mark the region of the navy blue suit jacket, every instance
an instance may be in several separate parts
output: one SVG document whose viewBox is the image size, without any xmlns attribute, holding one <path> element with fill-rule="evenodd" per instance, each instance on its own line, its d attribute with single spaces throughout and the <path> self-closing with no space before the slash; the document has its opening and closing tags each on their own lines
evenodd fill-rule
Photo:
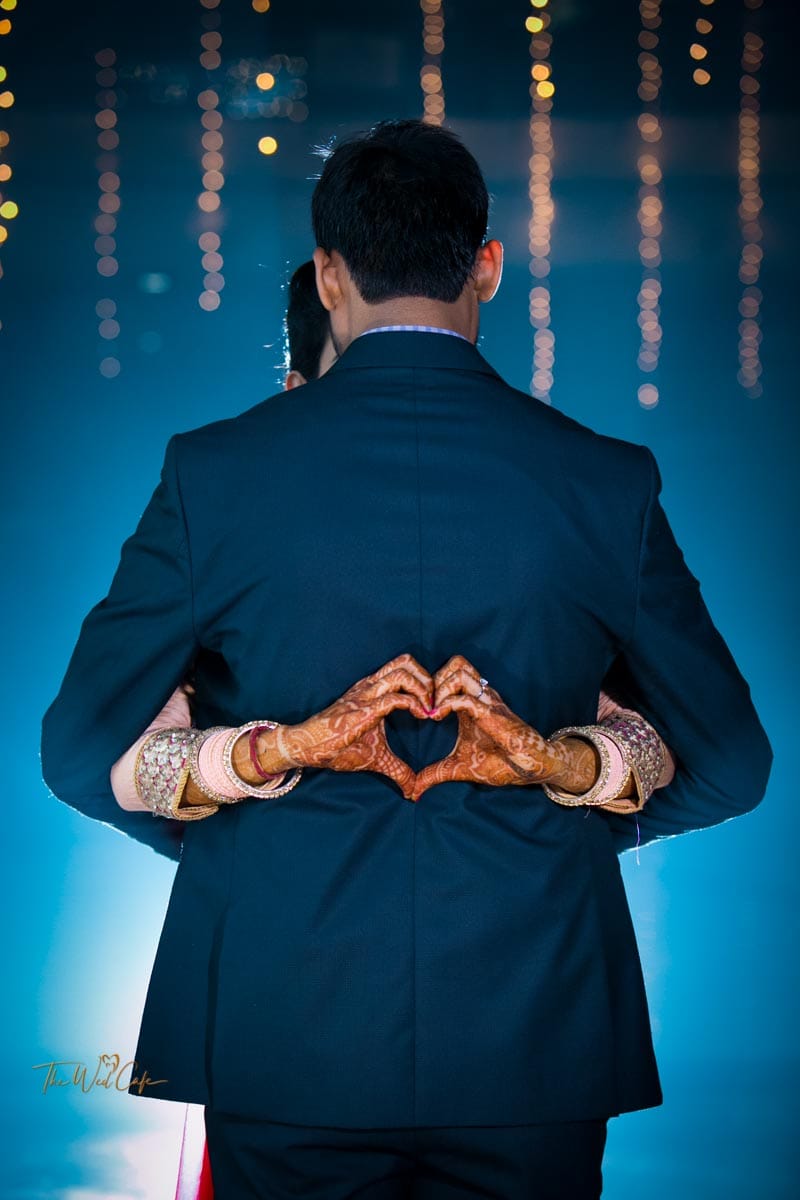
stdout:
<svg viewBox="0 0 800 1200">
<path fill-rule="evenodd" d="M 407 650 L 432 672 L 456 652 L 467 656 L 517 714 L 546 735 L 564 724 L 594 722 L 601 685 L 613 686 L 656 727 L 677 756 L 677 775 L 638 815 L 641 844 L 726 820 L 754 808 L 765 792 L 773 754 L 745 682 L 712 619 L 661 507 L 659 469 L 649 448 L 602 435 L 506 384 L 471 343 L 437 333 L 381 332 L 357 339 L 323 379 L 265 400 L 241 414 L 169 438 L 160 483 L 123 551 L 108 594 L 86 617 L 61 687 L 43 719 L 42 766 L 45 781 L 60 800 L 179 860 L 155 961 L 135 1055 L 141 1069 L 169 1082 L 144 1093 L 285 1122 L 342 1126 L 499 1124 L 596 1118 L 662 1102 L 638 951 L 617 856 L 637 841 L 636 819 L 549 802 L 539 785 L 499 788 L 460 782 L 438 785 L 413 804 L 385 776 L 306 769 L 298 787 L 276 800 L 251 799 L 188 824 L 120 810 L 109 787 L 109 768 L 155 716 L 194 663 L 197 726 L 235 725 L 261 716 L 292 724 L 328 705 L 358 679 Z M 425 723 L 399 710 L 388 719 L 390 745 L 416 769 L 443 756 L 453 745 L 458 718 Z"/>
</svg>

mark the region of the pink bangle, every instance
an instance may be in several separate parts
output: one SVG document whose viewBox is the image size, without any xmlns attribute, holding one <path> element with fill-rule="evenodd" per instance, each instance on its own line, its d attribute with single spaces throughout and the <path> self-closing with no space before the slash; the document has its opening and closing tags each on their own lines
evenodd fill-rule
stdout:
<svg viewBox="0 0 800 1200">
<path fill-rule="evenodd" d="M 608 750 L 611 761 L 607 779 L 604 786 L 595 795 L 593 803 L 598 804 L 616 798 L 629 773 L 630 768 L 620 748 L 614 739 L 606 735 L 598 727 L 595 736 L 602 739 Z"/>
<path fill-rule="evenodd" d="M 235 788 L 223 766 L 223 752 L 225 744 L 230 735 L 231 729 L 227 727 L 218 732 L 210 735 L 201 743 L 198 753 L 198 768 L 203 779 L 212 791 L 233 798 L 244 798 L 247 793 Z"/>
</svg>

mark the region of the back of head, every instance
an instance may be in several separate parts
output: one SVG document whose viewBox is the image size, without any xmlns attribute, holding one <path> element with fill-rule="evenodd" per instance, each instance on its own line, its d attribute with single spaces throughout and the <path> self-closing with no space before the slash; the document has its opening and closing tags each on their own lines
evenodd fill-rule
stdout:
<svg viewBox="0 0 800 1200">
<path fill-rule="evenodd" d="M 301 373 L 307 381 L 318 377 L 322 352 L 329 329 L 328 313 L 322 304 L 317 290 L 314 263 L 309 260 L 297 268 L 291 278 L 288 289 L 289 296 L 284 323 L 287 347 L 287 369 Z"/>
<path fill-rule="evenodd" d="M 479 165 L 455 133 L 417 120 L 382 121 L 366 133 L 342 141 L 328 157 L 312 197 L 312 222 L 317 246 L 340 253 L 364 302 L 375 303 L 404 296 L 418 296 L 454 304 L 466 284 L 487 231 L 489 196 Z"/>
</svg>

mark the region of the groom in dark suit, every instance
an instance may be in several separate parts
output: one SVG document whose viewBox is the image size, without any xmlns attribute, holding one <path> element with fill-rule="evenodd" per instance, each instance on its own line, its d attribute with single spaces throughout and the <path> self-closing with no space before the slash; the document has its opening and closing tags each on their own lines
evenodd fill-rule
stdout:
<svg viewBox="0 0 800 1200">
<path fill-rule="evenodd" d="M 168 440 L 161 481 L 123 552 L 108 595 L 85 619 L 61 689 L 43 719 L 43 776 L 60 799 L 169 853 L 180 858 L 148 992 L 135 1058 L 162 1086 L 150 1094 L 204 1104 L 217 1197 L 421 1197 L 598 1197 L 607 1118 L 662 1103 L 640 964 L 617 855 L 634 846 L 718 823 L 755 808 L 765 792 L 773 754 L 744 680 L 712 619 L 660 505 L 661 475 L 649 448 L 600 434 L 507 385 L 476 349 L 479 306 L 492 298 L 501 278 L 502 246 L 486 237 L 489 196 L 476 161 L 452 134 L 413 121 L 385 123 L 339 146 L 326 163 L 312 200 L 317 278 L 339 359 L 324 378 Z M 530 727 L 543 733 L 596 720 L 600 685 L 610 680 L 653 725 L 676 756 L 676 775 L 635 817 L 554 804 L 539 786 L 495 787 L 459 779 L 433 784 L 413 804 L 382 774 L 306 769 L 299 785 L 276 800 L 248 800 L 187 824 L 118 809 L 109 786 L 109 768 L 142 732 L 195 662 L 195 725 L 238 725 L 259 717 L 291 725 L 324 708 L 357 680 L 404 651 L 432 672 L 461 653 Z M 437 723 L 398 709 L 385 719 L 390 747 L 425 779 L 453 747 L 457 712 Z"/>
</svg>

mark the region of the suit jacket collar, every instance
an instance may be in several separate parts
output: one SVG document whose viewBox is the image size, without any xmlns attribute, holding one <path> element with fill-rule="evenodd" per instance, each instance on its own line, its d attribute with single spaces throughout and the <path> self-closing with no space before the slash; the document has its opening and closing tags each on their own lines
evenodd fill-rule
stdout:
<svg viewBox="0 0 800 1200">
<path fill-rule="evenodd" d="M 382 331 L 355 338 L 327 374 L 354 369 L 377 367 L 399 367 L 450 368 L 479 372 L 501 378 L 473 344 L 460 338 L 438 333 L 411 331 Z"/>
</svg>

